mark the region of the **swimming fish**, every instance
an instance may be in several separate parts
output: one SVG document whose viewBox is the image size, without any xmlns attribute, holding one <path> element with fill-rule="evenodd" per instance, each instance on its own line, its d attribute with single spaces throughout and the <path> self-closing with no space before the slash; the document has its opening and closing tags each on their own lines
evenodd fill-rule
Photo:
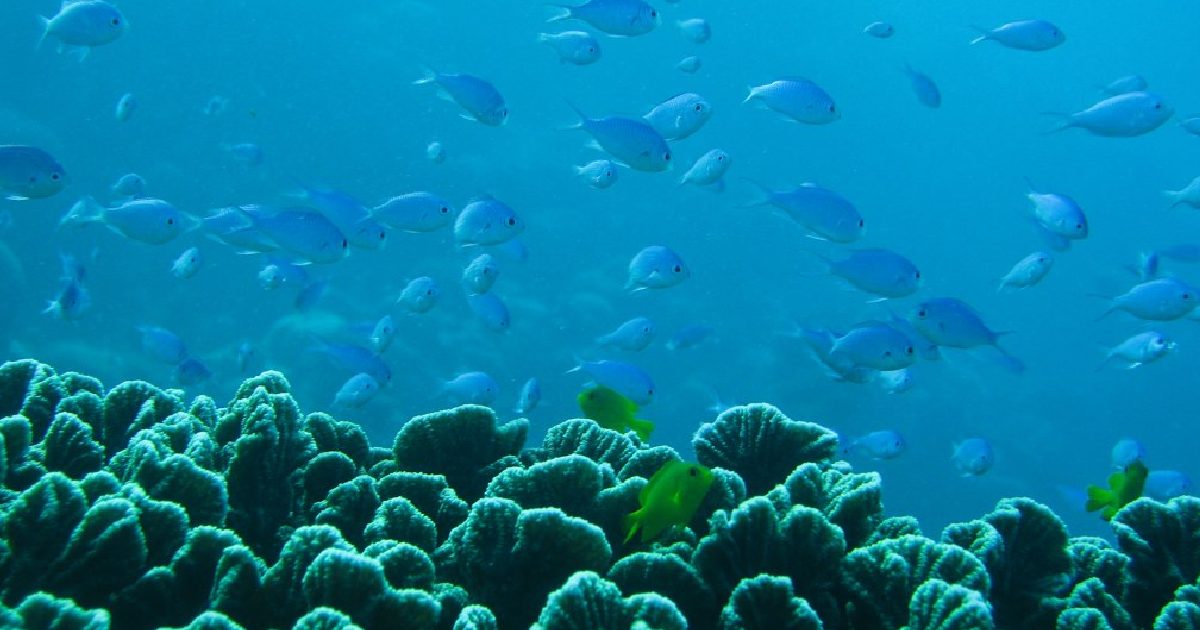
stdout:
<svg viewBox="0 0 1200 630">
<path fill-rule="evenodd" d="M 184 342 L 177 334 L 163 327 L 148 325 L 136 327 L 140 335 L 140 341 L 143 351 L 152 358 L 161 362 L 172 365 L 177 365 L 187 357 L 187 351 Z"/>
<path fill-rule="evenodd" d="M 525 230 L 525 223 L 510 206 L 494 198 L 485 197 L 471 202 L 460 212 L 454 224 L 455 241 L 462 245 L 496 245 L 514 238 Z"/>
<path fill-rule="evenodd" d="M 828 352 L 828 360 L 839 367 L 839 372 L 865 367 L 875 370 L 886 371 L 897 370 L 910 366 L 915 360 L 915 349 L 907 336 L 889 326 L 879 323 L 867 323 L 853 328 L 843 335 L 836 336 Z"/>
<path fill-rule="evenodd" d="M 682 140 L 697 132 L 710 119 L 712 112 L 712 105 L 700 95 L 692 93 L 685 93 L 674 96 L 651 109 L 643 118 L 648 123 L 666 140 Z"/>
<path fill-rule="evenodd" d="M 390 346 L 395 337 L 397 331 L 394 319 L 389 315 L 385 315 L 376 322 L 373 328 L 369 338 L 371 349 L 380 354 L 386 351 Z"/>
<path fill-rule="evenodd" d="M 1190 477 L 1185 473 L 1175 470 L 1155 470 L 1148 473 L 1143 488 L 1143 495 L 1160 502 L 1164 502 L 1179 496 L 1190 493 L 1191 485 Z"/>
<path fill-rule="evenodd" d="M 682 185 L 690 183 L 702 186 L 712 185 L 720 181 L 725 174 L 731 164 L 731 159 L 727 153 L 718 149 L 713 149 L 700 156 L 681 178 L 679 184 Z"/>
<path fill-rule="evenodd" d="M 1001 279 L 998 291 L 1007 287 L 1024 288 L 1032 287 L 1042 281 L 1050 271 L 1055 261 L 1054 256 L 1047 252 L 1038 251 L 1028 255 L 1016 263 Z"/>
<path fill-rule="evenodd" d="M 701 68 L 702 64 L 700 57 L 692 55 L 683 58 L 676 64 L 676 68 L 682 72 L 689 74 L 693 74 Z"/>
<path fill-rule="evenodd" d="M 613 161 L 605 159 L 595 160 L 585 165 L 575 167 L 576 174 L 583 179 L 592 187 L 596 189 L 605 189 L 613 185 L 618 179 L 617 165 Z"/>
<path fill-rule="evenodd" d="M 489 126 L 500 126 L 506 122 L 509 113 L 503 97 L 493 84 L 486 80 L 476 76 L 467 74 L 443 74 L 427 68 L 425 77 L 414 81 L 415 85 L 434 84 L 438 86 L 440 95 L 456 103 L 467 112 L 461 116 L 469 120 L 474 120 Z"/>
<path fill-rule="evenodd" d="M 1073 128 L 1081 128 L 1095 135 L 1105 137 L 1135 137 L 1155 130 L 1172 117 L 1174 113 L 1173 107 L 1158 95 L 1143 91 L 1135 91 L 1112 96 L 1076 113 L 1049 113 L 1064 119 L 1061 125 L 1051 131 L 1051 133 Z"/>
<path fill-rule="evenodd" d="M 334 263 L 343 259 L 348 251 L 349 241 L 331 220 L 319 212 L 301 207 L 279 209 L 257 205 L 245 205 L 236 208 L 250 220 L 253 228 L 269 239 L 275 245 L 301 260 L 322 264 Z"/>
<path fill-rule="evenodd" d="M 118 122 L 125 122 L 129 120 L 138 107 L 138 101 L 134 95 L 130 93 L 126 93 L 117 102 L 114 113 L 115 117 Z"/>
<path fill-rule="evenodd" d="M 441 142 L 433 141 L 426 146 L 426 158 L 431 162 L 435 164 L 440 164 L 444 162 L 447 156 L 445 147 Z"/>
<path fill-rule="evenodd" d="M 580 121 L 571 127 L 583 129 L 592 136 L 596 147 L 610 154 L 619 162 L 635 170 L 654 172 L 667 170 L 671 164 L 671 152 L 664 137 L 652 126 L 644 120 L 612 116 L 594 119 L 588 117 L 580 110 L 572 106 Z"/>
<path fill-rule="evenodd" d="M 912 373 L 908 368 L 902 368 L 897 370 L 886 370 L 878 372 L 876 379 L 883 391 L 889 394 L 898 394 L 910 391 L 914 384 Z"/>
<path fill-rule="evenodd" d="M 939 108 L 942 102 L 941 92 L 935 82 L 927 75 L 915 69 L 910 66 L 906 65 L 904 71 L 909 80 L 911 87 L 919 102 L 929 108 Z"/>
<path fill-rule="evenodd" d="M 694 43 L 700 44 L 705 43 L 711 39 L 711 27 L 708 21 L 702 18 L 692 18 L 678 21 L 677 20 L 676 24 L 683 35 Z"/>
<path fill-rule="evenodd" d="M 656 538 L 668 528 L 688 525 L 715 480 L 713 474 L 707 467 L 670 459 L 651 478 L 638 497 L 640 508 L 623 519 L 622 526 L 626 536 L 623 542 L 627 543 L 640 532 L 640 542 L 647 543 Z"/>
<path fill-rule="evenodd" d="M 986 473 L 992 467 L 994 460 L 994 454 L 990 442 L 983 438 L 969 438 L 955 444 L 951 458 L 953 465 L 962 477 L 980 476 Z"/>
<path fill-rule="evenodd" d="M 393 197 L 371 210 L 371 216 L 387 226 L 401 231 L 422 233 L 435 231 L 451 224 L 455 218 L 455 211 L 452 205 L 440 196 L 424 191 L 418 191 Z"/>
<path fill-rule="evenodd" d="M 1107 353 L 1102 367 L 1114 361 L 1121 362 L 1126 369 L 1133 369 L 1158 360 L 1167 355 L 1175 347 L 1176 343 L 1160 332 L 1154 331 L 1148 331 L 1133 335 L 1110 349 Z"/>
<path fill-rule="evenodd" d="M 580 361 L 577 366 L 568 371 L 568 373 L 581 371 L 587 374 L 598 383 L 613 389 L 629 399 L 639 406 L 644 406 L 649 404 L 653 401 L 655 393 L 655 386 L 651 376 L 641 368 L 632 364 L 620 361 L 607 360 L 597 361 Z"/>
<path fill-rule="evenodd" d="M 1087 219 L 1083 210 L 1075 200 L 1065 195 L 1053 193 L 1042 193 L 1030 190 L 1026 196 L 1032 203 L 1032 215 L 1035 225 L 1051 247 L 1057 251 L 1064 251 L 1070 248 L 1070 241 L 1086 239 L 1089 232 Z"/>
<path fill-rule="evenodd" d="M 195 275 L 203 264 L 203 258 L 198 247 L 191 247 L 184 251 L 176 258 L 172 264 L 171 271 L 176 278 L 183 279 L 190 278 Z"/>
<path fill-rule="evenodd" d="M 898 298 L 913 294 L 919 289 L 921 282 L 921 275 L 919 270 L 910 260 L 899 254 L 890 250 L 879 248 L 872 248 L 851 251 L 846 257 L 836 260 L 826 260 L 830 274 L 845 280 L 853 286 L 863 291 L 876 295 L 879 299 Z"/>
<path fill-rule="evenodd" d="M 1136 439 L 1128 438 L 1124 438 L 1115 443 L 1110 452 L 1110 457 L 1113 468 L 1117 470 L 1121 470 L 1136 461 L 1144 461 L 1146 455 L 1144 446 Z"/>
<path fill-rule="evenodd" d="M 862 454 L 877 460 L 888 460 L 896 458 L 905 452 L 907 445 L 906 440 L 899 432 L 892 430 L 882 430 L 868 433 L 854 439 L 844 447 L 843 453 L 848 454 L 855 453 Z"/>
<path fill-rule="evenodd" d="M 646 34 L 653 30 L 660 20 L 657 11 L 643 0 L 588 0 L 585 4 L 576 6 L 556 5 L 563 10 L 547 20 L 553 22 L 572 19 L 584 21 L 596 29 L 609 35 L 621 37 L 631 37 Z"/>
<path fill-rule="evenodd" d="M 1148 81 L 1141 75 L 1134 74 L 1120 77 L 1100 87 L 1100 91 L 1111 96 L 1138 91 L 1144 91 L 1148 89 Z"/>
<path fill-rule="evenodd" d="M 466 404 L 489 405 L 494 401 L 499 391 L 499 385 L 488 373 L 481 371 L 470 371 L 458 375 L 443 384 L 442 391 L 458 404 Z"/>
<path fill-rule="evenodd" d="M 360 408 L 373 399 L 380 389 L 380 384 L 368 373 L 357 373 L 344 382 L 336 393 L 331 406 L 355 409 Z"/>
<path fill-rule="evenodd" d="M 653 340 L 656 333 L 656 327 L 653 321 L 645 317 L 635 317 L 623 323 L 614 330 L 598 338 L 597 342 L 604 346 L 611 346 L 634 352 L 644 350 Z"/>
<path fill-rule="evenodd" d="M 537 406 L 540 402 L 542 396 L 542 392 L 539 380 L 535 377 L 531 377 L 523 385 L 518 395 L 516 406 L 514 408 L 515 413 L 523 415 L 531 413 Z"/>
<path fill-rule="evenodd" d="M 1197 305 L 1197 289 L 1180 280 L 1170 277 L 1164 277 L 1137 284 L 1124 294 L 1112 298 L 1110 308 L 1100 316 L 1102 318 L 1115 311 L 1123 311 L 1140 319 L 1154 321 L 1169 321 L 1179 319 L 1191 313 Z"/>
<path fill-rule="evenodd" d="M 470 294 L 480 294 L 487 293 L 492 287 L 499 276 L 500 268 L 492 254 L 484 253 L 476 257 L 464 268 L 461 278 L 462 287 Z"/>
<path fill-rule="evenodd" d="M 567 31 L 553 34 L 543 33 L 538 34 L 538 41 L 551 47 L 557 54 L 561 63 L 569 63 L 575 65 L 589 65 L 599 60 L 602 54 L 602 50 L 598 41 L 591 34 L 581 31 Z"/>
<path fill-rule="evenodd" d="M 426 276 L 420 276 L 409 281 L 401 292 L 397 302 L 410 312 L 415 313 L 426 313 L 436 305 L 440 296 L 440 288 L 438 284 L 433 278 Z"/>
<path fill-rule="evenodd" d="M 386 243 L 386 228 L 372 216 L 366 207 L 347 193 L 336 189 L 321 187 L 303 187 L 295 195 L 319 211 L 327 218 L 345 235 L 351 246 L 361 249 L 378 250 Z"/>
<path fill-rule="evenodd" d="M 814 82 L 801 78 L 785 78 L 751 88 L 743 103 L 754 101 L 797 122 L 814 125 L 822 125 L 832 123 L 840 118 L 840 114 L 834 101 L 828 93 Z"/>
<path fill-rule="evenodd" d="M 60 220 L 59 226 L 81 226 L 94 223 L 98 223 L 127 238 L 147 244 L 158 245 L 164 244 L 174 239 L 197 224 L 196 220 L 184 214 L 171 204 L 159 199 L 135 199 L 110 207 L 103 206 L 91 197 L 84 197 L 74 204 Z"/>
<path fill-rule="evenodd" d="M 751 181 L 762 192 L 762 198 L 749 205 L 753 206 L 770 205 L 782 210 L 794 221 L 804 227 L 810 237 L 840 243 L 849 243 L 858 240 L 864 232 L 865 222 L 853 203 L 837 192 L 811 183 L 805 183 L 793 189 L 776 191 Z"/>
<path fill-rule="evenodd" d="M 329 358 L 339 367 L 353 373 L 367 373 L 381 385 L 385 385 L 391 381 L 392 373 L 390 368 L 384 360 L 374 350 L 354 344 L 331 342 L 316 339 L 310 351 L 321 354 Z"/>
<path fill-rule="evenodd" d="M 592 385 L 584 389 L 577 397 L 578 404 L 585 417 L 594 420 L 602 427 L 622 433 L 629 431 L 635 432 L 641 440 L 648 442 L 655 427 L 654 422 L 634 417 L 638 410 L 638 405 L 612 388 L 602 385 Z"/>
<path fill-rule="evenodd" d="M 872 37 L 880 39 L 886 39 L 892 37 L 895 32 L 894 26 L 889 23 L 881 21 L 877 21 L 869 24 L 863 29 L 863 33 Z"/>
<path fill-rule="evenodd" d="M 1121 508 L 1137 499 L 1142 495 L 1149 472 L 1146 466 L 1140 461 L 1134 461 L 1128 465 L 1121 471 L 1112 473 L 1108 478 L 1108 489 L 1092 485 L 1087 486 L 1087 502 L 1085 508 L 1088 512 L 1101 511 L 1101 517 L 1108 522 Z"/>
<path fill-rule="evenodd" d="M 145 179 L 135 173 L 129 173 L 120 177 L 109 189 L 114 195 L 130 199 L 143 196 L 146 185 Z"/>
<path fill-rule="evenodd" d="M 510 311 L 504 301 L 493 292 L 481 294 L 468 294 L 467 301 L 469 306 L 476 318 L 484 327 L 493 332 L 502 333 L 508 330 L 511 325 Z"/>
<path fill-rule="evenodd" d="M 987 327 L 978 313 L 971 307 L 959 299 L 946 297 L 927 300 L 919 304 L 913 311 L 912 322 L 914 327 L 929 340 L 940 346 L 959 348 L 969 348 L 985 345 L 994 346 L 1003 353 L 1007 354 L 998 344 L 998 340 L 1004 333 L 994 331 Z"/>
<path fill-rule="evenodd" d="M 58 40 L 60 51 L 70 48 L 77 52 L 81 61 L 86 57 L 91 48 L 111 43 L 121 37 L 127 29 L 127 24 L 123 15 L 115 6 L 102 0 L 70 0 L 63 2 L 58 13 L 52 17 L 40 17 L 43 29 L 39 45 L 48 38 L 52 37 Z"/>
<path fill-rule="evenodd" d="M 700 344 L 711 336 L 714 331 L 713 327 L 703 324 L 690 324 L 682 327 L 675 332 L 668 340 L 665 345 L 668 350 L 673 351 L 681 350 L 694 347 Z"/>
<path fill-rule="evenodd" d="M 190 386 L 198 384 L 207 380 L 213 376 L 212 372 L 205 363 L 194 357 L 187 357 L 174 368 L 174 378 L 177 383 L 184 386 Z"/>
<path fill-rule="evenodd" d="M 0 145 L 0 193 L 8 200 L 19 201 L 48 198 L 60 192 L 65 185 L 67 176 L 63 167 L 47 152 L 37 147 L 21 145 Z"/>
<path fill-rule="evenodd" d="M 981 34 L 969 43 L 973 44 L 989 40 L 1010 48 L 1029 51 L 1043 51 L 1051 49 L 1063 43 L 1066 38 L 1064 33 L 1053 24 L 1045 20 L 1036 19 L 1010 22 L 991 29 L 975 27 Z"/>
<path fill-rule="evenodd" d="M 1162 191 L 1164 195 L 1168 197 L 1172 203 L 1172 207 L 1184 204 L 1188 205 L 1194 208 L 1200 208 L 1200 175 L 1190 181 L 1186 186 L 1179 190 L 1166 190 Z"/>
<path fill-rule="evenodd" d="M 60 254 L 60 260 L 63 271 L 60 277 L 61 285 L 54 299 L 49 302 L 43 313 L 48 314 L 57 320 L 68 321 L 75 320 L 88 310 L 91 304 L 91 298 L 90 293 L 84 285 L 86 271 L 82 264 L 74 256 L 67 254 Z"/>
<path fill-rule="evenodd" d="M 691 272 L 678 254 L 666 246 L 651 245 L 638 252 L 631 260 L 628 267 L 628 275 L 625 288 L 636 291 L 647 289 L 661 289 L 675 286 L 690 277 Z"/>
</svg>

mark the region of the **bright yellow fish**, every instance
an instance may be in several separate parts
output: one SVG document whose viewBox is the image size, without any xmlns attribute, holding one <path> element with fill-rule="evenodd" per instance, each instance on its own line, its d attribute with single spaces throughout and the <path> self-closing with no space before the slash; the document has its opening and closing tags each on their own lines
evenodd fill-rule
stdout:
<svg viewBox="0 0 1200 630">
<path fill-rule="evenodd" d="M 677 525 L 686 525 L 691 519 L 714 481 L 714 474 L 702 465 L 673 460 L 664 464 L 652 477 L 639 495 L 640 509 L 626 516 L 623 521 L 623 528 L 626 534 L 626 543 L 640 530 L 642 542 L 647 542 L 659 536 L 665 529 Z"/>
<path fill-rule="evenodd" d="M 594 420 L 602 427 L 623 433 L 632 429 L 642 441 L 648 441 L 654 426 L 653 422 L 636 418 L 634 414 L 639 410 L 636 403 L 611 388 L 601 385 L 594 385 L 584 389 L 578 396 L 578 403 L 585 417 Z"/>
<path fill-rule="evenodd" d="M 1109 490 L 1094 485 L 1087 487 L 1087 496 L 1086 511 L 1091 512 L 1101 509 L 1101 517 L 1108 522 L 1122 507 L 1141 497 L 1148 474 L 1148 469 L 1142 462 L 1135 460 L 1121 471 L 1112 473 L 1108 479 Z"/>
</svg>

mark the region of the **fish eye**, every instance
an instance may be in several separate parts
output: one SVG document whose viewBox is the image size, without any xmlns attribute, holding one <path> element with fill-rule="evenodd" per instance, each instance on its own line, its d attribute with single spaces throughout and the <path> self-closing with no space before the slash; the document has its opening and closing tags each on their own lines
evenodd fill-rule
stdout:
<svg viewBox="0 0 1200 630">
<path fill-rule="evenodd" d="M 696 112 L 700 112 L 703 110 L 703 106 L 700 104 L 695 104 L 694 108 Z"/>
<path fill-rule="evenodd" d="M 670 152 L 668 152 L 664 154 L 664 161 L 670 161 L 671 157 L 671 156 Z"/>
<path fill-rule="evenodd" d="M 858 222 L 858 227 L 862 228 L 863 226 L 864 228 L 864 220 L 860 218 Z"/>
<path fill-rule="evenodd" d="M 649 396 L 653 396 L 654 394 L 654 390 L 655 389 L 651 388 L 647 390 L 647 395 Z"/>
<path fill-rule="evenodd" d="M 382 231 L 379 234 L 380 241 L 381 240 L 385 240 L 386 238 L 386 233 Z"/>
<path fill-rule="evenodd" d="M 32 174 L 29 178 L 29 183 L 33 184 L 37 182 L 37 176 Z"/>
<path fill-rule="evenodd" d="M 609 177 L 610 179 L 613 175 L 613 172 L 610 170 L 606 170 L 605 173 L 605 177 Z"/>
<path fill-rule="evenodd" d="M 673 267 L 673 271 L 677 273 L 681 273 L 682 271 L 682 266 L 678 264 L 677 264 Z"/>
<path fill-rule="evenodd" d="M 343 239 L 341 245 L 342 248 L 345 249 L 348 247 L 348 241 L 345 239 Z"/>
<path fill-rule="evenodd" d="M 917 272 L 914 272 L 914 277 L 918 279 L 922 278 L 921 277 L 921 275 L 919 271 L 915 271 Z"/>
<path fill-rule="evenodd" d="M 888 351 L 884 351 L 883 356 L 886 358 L 890 358 L 892 355 L 892 353 L 889 349 Z"/>
<path fill-rule="evenodd" d="M 111 19 L 111 24 L 114 26 L 119 26 L 120 24 L 120 19 L 115 17 Z"/>
<path fill-rule="evenodd" d="M 834 104 L 830 104 L 828 108 L 829 113 L 836 113 L 836 105 Z"/>
<path fill-rule="evenodd" d="M 688 472 L 689 476 L 695 477 L 698 476 L 698 471 L 695 466 L 690 466 Z"/>
<path fill-rule="evenodd" d="M 509 217 L 507 220 L 507 224 L 510 226 L 514 226 L 518 223 L 515 217 Z"/>
<path fill-rule="evenodd" d="M 51 180 L 56 181 L 60 180 L 61 179 L 61 175 L 56 172 L 51 174 Z"/>
<path fill-rule="evenodd" d="M 917 317 L 919 318 L 923 318 L 927 317 L 927 313 L 926 309 L 919 309 L 917 313 Z"/>
<path fill-rule="evenodd" d="M 440 208 L 440 213 L 443 214 L 448 214 L 449 212 L 449 208 L 444 206 Z"/>
<path fill-rule="evenodd" d="M 1156 102 L 1153 109 L 1160 110 L 1162 109 L 1162 104 L 1158 102 Z"/>
<path fill-rule="evenodd" d="M 658 14 L 656 10 L 651 10 L 650 15 L 653 18 L 657 18 Z"/>
<path fill-rule="evenodd" d="M 912 355 L 914 351 L 913 346 L 909 346 L 905 348 L 905 351 L 906 355 Z"/>
<path fill-rule="evenodd" d="M 175 223 L 173 218 L 168 218 L 166 221 L 167 225 L 171 226 L 172 225 Z"/>
</svg>

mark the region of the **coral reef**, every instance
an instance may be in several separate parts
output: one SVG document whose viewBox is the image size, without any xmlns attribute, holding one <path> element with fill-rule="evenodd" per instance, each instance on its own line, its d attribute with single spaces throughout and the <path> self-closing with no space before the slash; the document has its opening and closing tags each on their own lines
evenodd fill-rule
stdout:
<svg viewBox="0 0 1200 630">
<path fill-rule="evenodd" d="M 321 413 L 303 415 L 283 374 L 268 372 L 245 381 L 227 404 L 136 381 L 107 388 L 94 379 L 24 359 L 0 365 L 0 626 L 34 628 L 446 629 L 732 629 L 905 628 L 910 630 L 1086 628 L 1175 630 L 1200 626 L 1200 499 L 1182 496 L 1165 504 L 1142 498 L 1123 507 L 1112 517 L 1113 540 L 1070 536 L 1060 518 L 1027 497 L 1001 500 L 990 513 L 927 537 L 913 518 L 885 515 L 879 474 L 856 472 L 836 458 L 836 436 L 817 424 L 795 421 L 765 403 L 733 408 L 698 429 L 693 442 L 700 463 L 712 469 L 713 482 L 693 519 L 649 541 L 624 541 L 620 520 L 637 508 L 649 476 L 681 454 L 578 418 L 553 426 L 539 446 L 526 445 L 527 421 L 500 422 L 489 408 L 469 405 L 414 418 L 400 429 L 390 447 L 371 445 L 361 427 Z"/>
</svg>

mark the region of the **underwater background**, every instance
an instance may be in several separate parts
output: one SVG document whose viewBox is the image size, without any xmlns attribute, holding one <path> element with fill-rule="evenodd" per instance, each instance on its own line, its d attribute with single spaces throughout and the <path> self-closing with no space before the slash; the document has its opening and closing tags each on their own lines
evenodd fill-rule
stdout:
<svg viewBox="0 0 1200 630">
<path fill-rule="evenodd" d="M 662 24 L 637 38 L 600 38 L 603 58 L 588 67 L 563 64 L 536 36 L 582 23 L 546 24 L 555 9 L 525 2 L 220 2 L 123 0 L 128 32 L 79 61 L 44 41 L 36 16 L 55 14 L 53 3 L 12 0 L 0 8 L 0 143 L 41 146 L 70 173 L 67 188 L 51 198 L 0 202 L 0 347 L 4 360 L 28 357 L 95 376 L 108 385 L 137 378 L 172 387 L 174 368 L 149 357 L 139 342 L 138 326 L 155 325 L 176 332 L 212 377 L 182 389 L 226 401 L 243 380 L 265 369 L 283 371 L 304 411 L 329 411 L 338 388 L 354 373 L 311 349 L 322 340 L 363 343 L 378 318 L 393 313 L 399 332 L 384 356 L 393 378 L 368 404 L 332 412 L 363 427 L 375 445 L 387 446 L 408 418 L 454 405 L 441 384 L 463 371 L 485 370 L 500 383 L 496 413 L 509 420 L 522 382 L 537 376 L 544 398 L 528 416 L 532 443 L 561 420 L 580 416 L 575 397 L 589 378 L 569 371 L 581 358 L 629 360 L 653 374 L 658 390 L 639 415 L 657 423 L 653 439 L 692 459 L 691 439 L 717 398 L 727 404 L 769 400 L 792 418 L 820 423 L 847 437 L 888 429 L 904 433 L 907 452 L 883 462 L 850 452 L 855 469 L 881 471 L 888 514 L 913 514 L 930 531 L 987 512 L 1001 497 L 1029 496 L 1054 508 L 1074 534 L 1104 534 L 1109 526 L 1079 505 L 1082 488 L 1109 475 L 1111 445 L 1125 437 L 1144 444 L 1148 467 L 1196 475 L 1193 379 L 1200 350 L 1200 328 L 1190 319 L 1155 324 L 1178 344 L 1164 360 L 1132 370 L 1104 364 L 1106 350 L 1148 326 L 1123 312 L 1101 317 L 1114 297 L 1141 280 L 1126 270 L 1144 252 L 1197 241 L 1195 210 L 1173 206 L 1161 190 L 1183 188 L 1196 174 L 1197 139 L 1174 121 L 1137 138 L 1103 138 L 1075 128 L 1048 134 L 1060 121 L 1042 112 L 1076 112 L 1103 98 L 1098 86 L 1136 72 L 1172 105 L 1180 120 L 1200 109 L 1193 4 L 984 2 L 965 8 L 911 2 L 735 3 L 695 0 L 658 4 Z M 299 186 L 333 186 L 372 206 L 402 192 L 433 190 L 460 208 L 483 194 L 502 199 L 524 219 L 527 261 L 497 254 L 503 272 L 493 291 L 509 303 L 512 327 L 500 334 L 477 322 L 458 284 L 462 269 L 480 250 L 457 244 L 450 228 L 419 234 L 389 231 L 386 247 L 306 269 L 327 288 L 317 304 L 297 310 L 295 289 L 264 290 L 258 280 L 264 257 L 243 254 L 196 229 L 160 246 L 139 243 L 96 225 L 58 227 L 59 218 L 83 195 L 109 202 L 111 183 L 129 171 L 144 176 L 149 193 L 197 217 L 241 203 L 283 204 Z M 912 391 L 890 394 L 873 385 L 836 382 L 791 332 L 797 325 L 843 329 L 856 322 L 909 314 L 922 298 L 955 296 L 976 307 L 1026 369 L 1015 375 L 985 346 L 914 364 Z M 602 155 L 586 147 L 569 102 L 592 116 L 635 116 L 684 91 L 709 100 L 713 116 L 699 133 L 670 145 L 678 163 L 666 174 L 623 169 L 615 186 L 594 190 L 572 170 Z M 1072 196 L 1088 214 L 1090 235 L 1061 254 L 1046 280 L 1030 290 L 997 292 L 998 279 L 1022 256 L 1045 247 L 1029 220 L 1029 184 Z M 866 218 L 866 234 L 852 246 L 814 240 L 778 210 L 754 206 L 754 181 L 779 189 L 813 181 L 846 195 Z M 918 264 L 924 281 L 918 294 L 878 304 L 825 273 L 822 259 L 866 246 L 894 248 Z M 786 76 L 809 77 L 834 96 L 842 117 L 829 125 L 802 125 L 743 102 L 747 88 Z M 424 66 L 485 77 L 503 93 L 510 113 L 502 128 L 471 122 L 419 80 Z M 692 277 L 668 290 L 625 289 L 629 258 L 653 243 L 668 245 L 687 261 Z M 1068 35 L 1064 45 L 1037 54 L 970 40 L 984 27 L 1033 16 L 1053 21 Z M 60 288 L 64 252 L 83 263 L 92 305 L 77 317 L 61 319 L 41 313 Z M 677 184 L 688 164 L 713 147 L 733 156 L 723 193 Z M 594 340 L 633 316 L 651 317 L 659 329 L 654 343 L 637 354 L 601 347 Z M 995 465 L 981 477 L 962 477 L 950 460 L 955 443 L 982 436 L 994 447 Z M 428 275 L 442 286 L 441 300 L 426 314 L 406 313 L 394 304 L 409 279 Z M 935 79 L 944 101 L 934 110 L 919 103 L 904 72 L 906 63 Z M 699 322 L 715 330 L 699 347 L 670 351 L 663 346 L 672 331 Z M 170 273 L 173 260 L 193 245 L 204 255 L 198 274 L 184 280 Z M 699 45 L 684 37 L 674 22 L 694 16 L 711 22 L 712 40 Z M 1196 268 L 1166 260 L 1160 275 L 1200 282 Z M 247 164 L 227 149 L 242 142 L 262 148 L 261 164 Z M 896 35 L 879 41 L 860 32 L 876 19 L 893 23 Z M 117 121 L 112 108 L 128 92 L 139 102 L 129 120 Z M 704 60 L 695 75 L 675 68 L 689 54 Z M 436 164 L 425 153 L 433 140 L 445 146 L 446 161 Z M 244 371 L 236 358 L 243 343 L 256 349 Z M 229 99 L 220 113 L 203 111 L 214 95 Z"/>
</svg>

